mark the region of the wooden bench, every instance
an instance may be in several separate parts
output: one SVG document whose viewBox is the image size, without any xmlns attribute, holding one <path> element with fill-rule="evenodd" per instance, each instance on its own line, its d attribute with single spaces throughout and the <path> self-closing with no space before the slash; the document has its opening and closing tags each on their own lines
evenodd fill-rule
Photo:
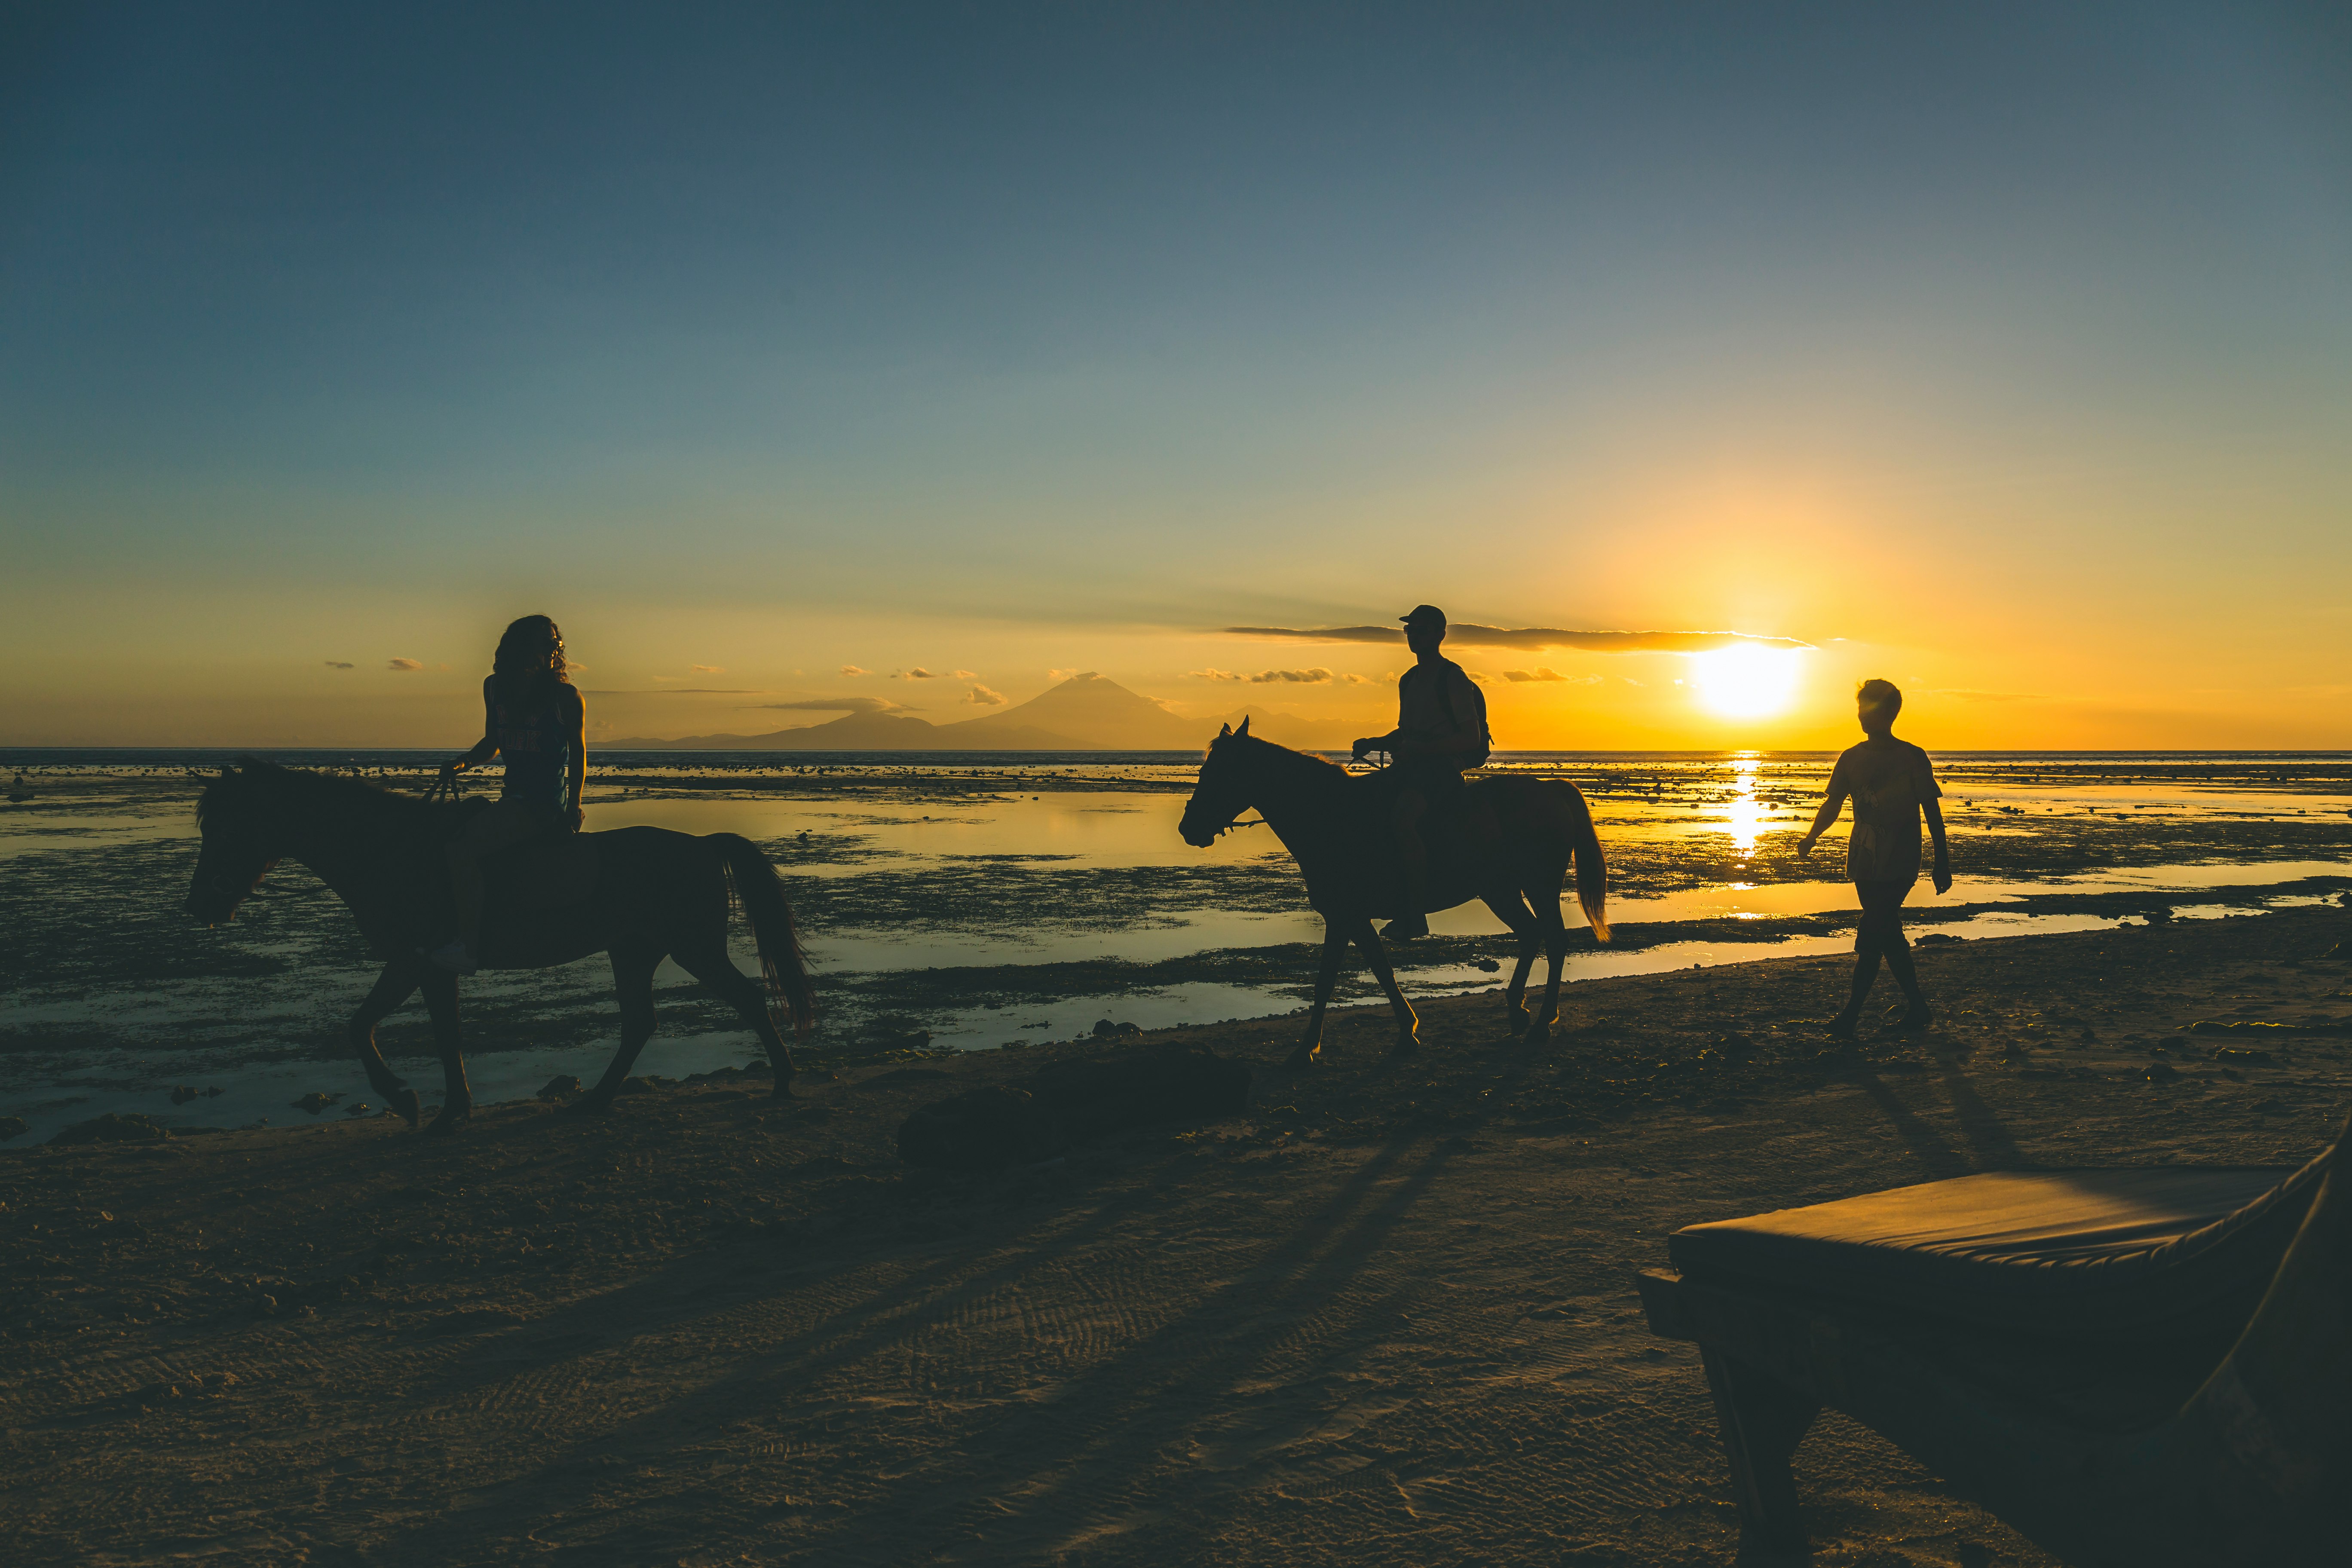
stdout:
<svg viewBox="0 0 2352 1568">
<path fill-rule="evenodd" d="M 2257 1568 L 2352 1563 L 2352 1174 L 2334 1181 L 2339 1141 L 2302 1170 L 2173 1168 L 1986 1173 L 1684 1229 L 1669 1239 L 1673 1269 L 1644 1271 L 1638 1283 L 1654 1332 L 1699 1344 L 1728 1454 L 1746 1557 L 1807 1546 L 1789 1458 L 1821 1407 L 1840 1409 L 1894 1441 L 1969 1498 L 2067 1562 L 2094 1568 Z"/>
</svg>

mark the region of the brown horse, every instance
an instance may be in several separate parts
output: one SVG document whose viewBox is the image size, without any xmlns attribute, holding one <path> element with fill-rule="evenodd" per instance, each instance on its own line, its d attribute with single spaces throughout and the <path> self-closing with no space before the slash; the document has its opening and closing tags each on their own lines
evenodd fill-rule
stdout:
<svg viewBox="0 0 2352 1568">
<path fill-rule="evenodd" d="M 775 1098 L 789 1098 L 793 1059 L 770 1015 L 771 997 L 784 1006 L 803 1039 L 813 1018 L 812 991 L 781 879 L 751 842 L 733 834 L 694 837 L 648 826 L 564 837 L 559 849 L 593 866 L 593 883 L 568 901 L 538 904 L 502 885 L 499 861 L 491 862 L 492 894 L 479 956 L 486 968 L 550 968 L 600 951 L 609 952 L 622 1011 L 622 1045 L 603 1078 L 573 1107 L 596 1111 L 608 1105 L 655 1026 L 651 980 L 667 955 L 737 1009 L 770 1053 Z M 279 858 L 301 862 L 343 899 L 384 970 L 347 1023 L 347 1034 L 373 1089 L 416 1126 L 418 1095 L 388 1069 L 374 1042 L 374 1025 L 422 987 L 446 1075 L 445 1102 L 429 1131 L 446 1135 L 469 1116 L 472 1102 L 460 1047 L 457 978 L 423 960 L 418 950 L 451 930 L 451 898 L 445 845 L 477 802 L 433 804 L 353 781 L 247 759 L 209 783 L 197 807 L 202 841 L 187 911 L 208 924 L 225 923 Z M 725 950 L 730 889 L 742 904 L 758 943 L 765 987 L 738 971 Z"/>
<path fill-rule="evenodd" d="M 1225 728 L 1210 746 L 1179 830 L 1188 844 L 1205 848 L 1246 809 L 1255 808 L 1294 856 L 1306 878 L 1310 904 L 1328 922 L 1314 1001 L 1304 1034 L 1288 1065 L 1311 1065 L 1318 1055 L 1323 1020 L 1345 948 L 1351 940 L 1360 948 L 1391 1004 L 1399 1029 L 1393 1050 L 1407 1053 L 1417 1047 L 1417 1016 L 1401 991 L 1371 921 L 1405 913 L 1386 802 L 1366 779 L 1333 763 L 1249 735 L 1246 719 L 1238 731 Z M 1509 1032 L 1540 1041 L 1554 1020 L 1567 942 L 1559 897 L 1572 858 L 1580 906 L 1598 940 L 1608 942 L 1603 860 L 1589 808 L 1579 789 L 1567 782 L 1495 777 L 1469 784 L 1457 823 L 1431 836 L 1430 912 L 1480 899 L 1517 938 L 1517 963 L 1506 994 Z M 1539 943 L 1550 961 L 1542 1005 L 1531 1018 L 1524 1002 L 1527 982 Z"/>
</svg>

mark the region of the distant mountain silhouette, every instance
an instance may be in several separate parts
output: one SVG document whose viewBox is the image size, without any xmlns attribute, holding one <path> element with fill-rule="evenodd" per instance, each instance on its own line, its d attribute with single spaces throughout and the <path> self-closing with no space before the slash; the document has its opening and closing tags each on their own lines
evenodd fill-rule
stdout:
<svg viewBox="0 0 2352 1568">
<path fill-rule="evenodd" d="M 1321 748 L 1344 747 L 1354 732 L 1347 724 L 1308 720 L 1270 710 L 1242 710 L 1226 719 L 1188 719 L 1101 676 L 1090 673 L 1066 679 L 1028 702 L 982 717 L 940 725 L 909 715 L 855 712 L 824 723 L 751 735 L 712 734 L 667 739 L 629 738 L 599 742 L 599 750 L 982 751 L 1193 750 L 1206 745 L 1222 721 L 1238 723 L 1245 712 L 1255 718 L 1253 731 L 1286 744 Z"/>
</svg>

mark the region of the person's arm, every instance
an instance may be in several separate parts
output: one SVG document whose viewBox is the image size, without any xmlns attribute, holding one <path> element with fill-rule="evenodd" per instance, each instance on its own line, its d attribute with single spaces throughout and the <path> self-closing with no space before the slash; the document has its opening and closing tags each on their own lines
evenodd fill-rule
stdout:
<svg viewBox="0 0 2352 1568">
<path fill-rule="evenodd" d="M 1797 847 L 1797 854 L 1801 858 L 1808 856 L 1820 837 L 1836 822 L 1849 793 L 1841 769 L 1833 769 L 1823 800 L 1810 828 L 1801 839 Z"/>
<path fill-rule="evenodd" d="M 585 767 L 584 739 L 584 700 L 575 689 L 567 685 L 563 689 L 570 693 L 567 729 L 568 756 L 567 794 L 570 804 L 570 826 L 572 831 L 579 832 L 584 824 L 584 809 L 582 803 Z"/>
<path fill-rule="evenodd" d="M 486 680 L 484 691 L 484 734 L 468 751 L 444 765 L 442 773 L 445 777 L 451 777 L 470 768 L 484 764 L 496 755 L 500 748 L 496 706 Z"/>
<path fill-rule="evenodd" d="M 1937 799 L 1931 797 L 1924 802 L 1925 816 L 1932 840 L 1933 855 L 1931 877 L 1936 892 L 1940 895 L 1948 891 L 1952 882 L 1945 824 Z"/>
</svg>

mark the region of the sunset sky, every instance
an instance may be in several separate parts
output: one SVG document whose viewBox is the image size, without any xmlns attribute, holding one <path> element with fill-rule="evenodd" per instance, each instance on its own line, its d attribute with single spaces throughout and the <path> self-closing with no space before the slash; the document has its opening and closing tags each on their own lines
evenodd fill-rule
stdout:
<svg viewBox="0 0 2352 1568">
<path fill-rule="evenodd" d="M 2341 5 L 342 5 L 10 6 L 0 24 L 0 743 L 465 745 L 497 632 L 533 610 L 562 623 L 600 735 L 762 731 L 827 716 L 776 704 L 877 698 L 944 722 L 1034 697 L 1061 670 L 1094 670 L 1191 713 L 1257 703 L 1386 727 L 1402 647 L 1273 635 L 1388 622 L 1422 601 L 1487 627 L 1746 633 L 1804 645 L 1728 672 L 1787 698 L 1727 698 L 1721 655 L 1465 645 L 1504 747 L 1820 746 L 1849 740 L 1853 682 L 1884 674 L 1911 693 L 1904 730 L 1929 748 L 2352 746 L 2352 10 Z"/>
</svg>

